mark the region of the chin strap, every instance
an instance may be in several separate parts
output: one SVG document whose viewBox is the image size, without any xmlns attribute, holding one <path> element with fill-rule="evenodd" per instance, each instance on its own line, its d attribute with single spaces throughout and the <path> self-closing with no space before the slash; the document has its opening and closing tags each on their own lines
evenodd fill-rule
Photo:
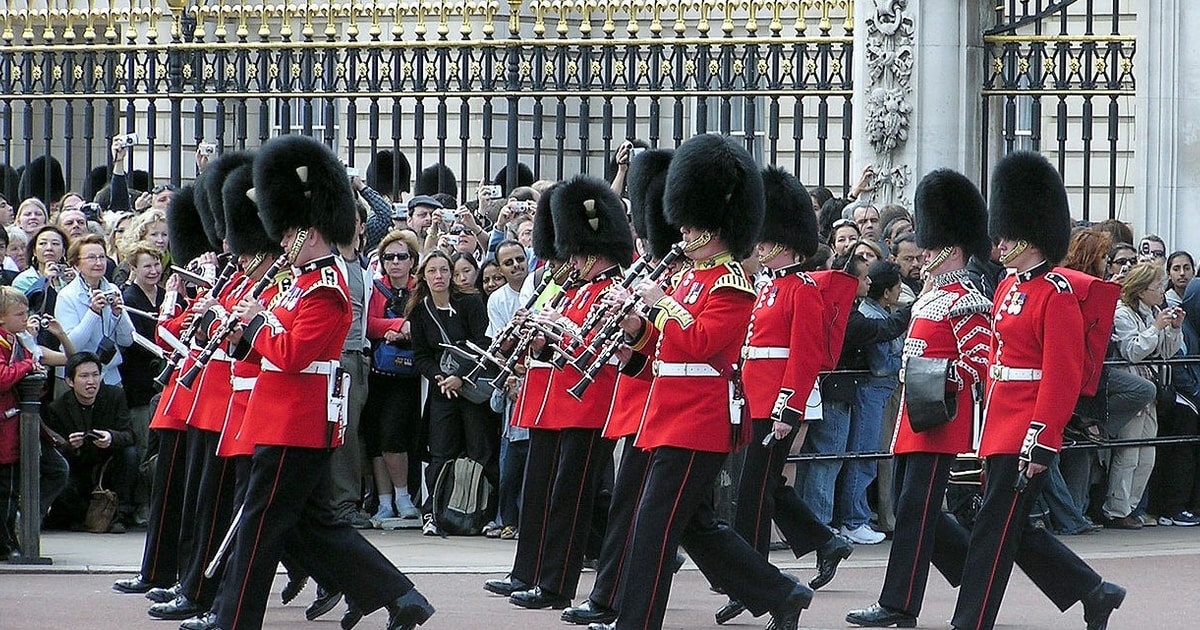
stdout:
<svg viewBox="0 0 1200 630">
<path fill-rule="evenodd" d="M 265 256 L 261 253 L 258 253 L 246 266 L 244 272 L 247 275 L 252 275 L 265 260 Z"/>
<path fill-rule="evenodd" d="M 695 239 L 687 243 L 684 248 L 684 253 L 691 253 L 706 246 L 712 239 L 714 235 L 711 231 L 705 230 Z"/>
<path fill-rule="evenodd" d="M 1030 245 L 1026 240 L 1022 239 L 1017 241 L 1015 247 L 1006 254 L 1000 258 L 1000 262 L 1005 265 L 1006 265 L 1025 251 Z"/>
<path fill-rule="evenodd" d="M 952 246 L 947 246 L 942 248 L 939 252 L 922 270 L 922 277 L 933 275 L 936 269 L 942 265 L 949 257 L 952 254 L 953 248 Z"/>
<path fill-rule="evenodd" d="M 760 265 L 765 265 L 779 255 L 783 251 L 783 247 L 780 243 L 775 243 L 772 249 L 764 256 L 759 256 L 757 260 Z"/>
<path fill-rule="evenodd" d="M 586 260 L 583 267 L 580 271 L 578 275 L 582 278 L 588 278 L 591 271 L 596 263 L 598 259 L 595 255 L 589 255 Z"/>
<path fill-rule="evenodd" d="M 289 264 L 294 264 L 298 258 L 301 250 L 307 240 L 309 233 L 309 228 L 304 228 L 297 231 L 294 241 L 287 253 Z"/>
</svg>

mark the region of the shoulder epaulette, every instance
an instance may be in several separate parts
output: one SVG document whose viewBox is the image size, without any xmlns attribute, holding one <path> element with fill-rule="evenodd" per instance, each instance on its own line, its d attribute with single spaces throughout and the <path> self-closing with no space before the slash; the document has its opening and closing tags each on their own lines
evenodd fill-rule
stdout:
<svg viewBox="0 0 1200 630">
<path fill-rule="evenodd" d="M 805 285 L 817 287 L 818 286 L 815 280 L 807 273 L 803 272 L 796 274 L 796 275 L 801 281 Z"/>
<path fill-rule="evenodd" d="M 710 293 L 722 288 L 727 287 L 747 292 L 751 295 L 756 295 L 757 293 L 753 285 L 747 277 L 739 262 L 729 262 L 724 265 L 726 273 L 719 277 L 710 289 Z"/>
<path fill-rule="evenodd" d="M 1045 279 L 1052 284 L 1057 291 L 1061 293 L 1073 293 L 1073 289 L 1069 281 L 1064 275 L 1052 271 L 1045 274 Z"/>
<path fill-rule="evenodd" d="M 948 315 L 951 317 L 962 317 L 978 313 L 990 316 L 992 311 L 993 306 L 992 301 L 982 294 L 975 291 L 969 291 L 955 300 L 950 309 Z"/>
</svg>

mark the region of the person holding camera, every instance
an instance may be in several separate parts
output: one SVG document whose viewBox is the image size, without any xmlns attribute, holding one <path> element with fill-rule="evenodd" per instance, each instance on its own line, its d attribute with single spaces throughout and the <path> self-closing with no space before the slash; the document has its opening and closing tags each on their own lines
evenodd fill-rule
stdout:
<svg viewBox="0 0 1200 630">
<path fill-rule="evenodd" d="M 63 325 L 77 350 L 96 353 L 102 367 L 102 380 L 109 385 L 120 386 L 121 379 L 118 367 L 123 363 L 119 347 L 129 347 L 133 341 L 133 325 L 129 315 L 123 308 L 124 303 L 120 290 L 104 278 L 107 260 L 104 239 L 98 235 L 88 234 L 71 243 L 67 252 L 67 261 L 76 270 L 76 278 L 62 288 L 54 308 L 55 316 Z"/>
<path fill-rule="evenodd" d="M 133 484 L 137 468 L 135 445 L 125 398 L 120 389 L 101 382 L 102 364 L 96 353 L 83 351 L 74 354 L 67 359 L 65 370 L 68 389 L 42 410 L 42 418 L 47 428 L 64 437 L 67 442 L 61 447 L 70 469 L 67 487 L 54 503 L 52 516 L 55 521 L 72 527 L 82 521 L 93 489 L 100 483 L 116 492 L 118 499 L 117 514 L 108 532 L 122 533 L 133 524 Z"/>
</svg>

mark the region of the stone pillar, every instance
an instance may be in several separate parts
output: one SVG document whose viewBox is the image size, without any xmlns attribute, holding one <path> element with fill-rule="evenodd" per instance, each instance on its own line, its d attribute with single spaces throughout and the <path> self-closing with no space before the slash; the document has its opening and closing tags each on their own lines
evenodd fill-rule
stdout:
<svg viewBox="0 0 1200 630">
<path fill-rule="evenodd" d="M 1185 249 L 1194 252 L 1200 244 L 1200 158 L 1200 68 L 1194 61 L 1194 44 L 1190 38 L 1200 31 L 1200 4 L 1192 0 L 1163 0 L 1141 4 L 1137 18 L 1135 72 L 1138 78 L 1138 91 L 1135 101 L 1135 117 L 1139 131 L 1135 147 L 1135 158 L 1142 166 L 1135 181 L 1135 205 L 1129 217 L 1136 236 L 1148 233 L 1160 234 L 1167 243 L 1169 250 Z"/>
<path fill-rule="evenodd" d="M 929 0 L 860 0 L 856 5 L 856 21 L 855 78 L 853 163 L 856 170 L 870 163 L 875 166 L 877 186 L 870 198 L 876 206 L 895 202 L 911 209 L 916 186 L 923 174 L 940 167 L 953 168 L 975 179 L 980 165 L 982 58 L 982 8 L 978 3 L 948 3 Z"/>
</svg>

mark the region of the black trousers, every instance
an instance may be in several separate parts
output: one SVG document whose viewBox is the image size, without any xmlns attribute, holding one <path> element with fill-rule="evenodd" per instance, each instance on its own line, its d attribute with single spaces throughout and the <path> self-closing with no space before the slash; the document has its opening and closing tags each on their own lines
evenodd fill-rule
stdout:
<svg viewBox="0 0 1200 630">
<path fill-rule="evenodd" d="M 495 489 L 499 487 L 499 434 L 497 416 L 485 405 L 472 403 L 464 399 L 448 399 L 440 395 L 431 394 L 429 398 L 429 440 L 430 462 L 425 471 L 427 494 L 424 511 L 431 511 L 434 486 L 443 467 L 450 461 L 464 455 L 483 466 L 485 476 Z"/>
<path fill-rule="evenodd" d="M 291 447 L 259 446 L 253 457 L 241 520 L 222 583 L 220 603 L 216 608 L 219 626 L 226 630 L 256 630 L 261 627 L 276 568 L 280 561 L 289 536 L 295 539 L 288 549 L 297 551 L 299 564 L 313 571 L 317 579 L 333 578 L 364 612 L 370 613 L 409 591 L 414 585 L 376 549 L 348 524 L 335 522 L 329 500 L 330 450 Z"/>
<path fill-rule="evenodd" d="M 1200 480 L 1197 463 L 1200 447 L 1194 444 L 1180 444 L 1159 446 L 1156 453 L 1156 464 L 1150 480 L 1151 501 L 1149 512 L 1171 517 L 1183 510 L 1193 511 L 1200 507 Z M 1159 405 L 1158 412 L 1158 436 L 1193 436 L 1200 432 L 1200 419 L 1190 408 L 1180 404 Z"/>
<path fill-rule="evenodd" d="M 193 544 L 190 551 L 191 557 L 183 566 L 180 572 L 180 583 L 184 594 L 203 608 L 211 608 L 219 586 L 221 571 L 226 563 L 221 563 L 216 574 L 211 579 L 204 576 L 204 570 L 217 550 L 231 523 L 235 508 L 235 469 L 230 459 L 217 456 L 216 452 L 221 433 L 199 430 L 191 434 L 188 439 L 198 441 L 199 479 L 190 506 L 190 520 L 184 519 L 185 527 L 191 527 Z"/>
<path fill-rule="evenodd" d="M 1045 474 L 1035 475 L 1021 493 L 1013 488 L 1018 474 L 1018 455 L 991 455 L 986 460 L 983 502 L 972 531 L 959 594 L 951 625 L 960 630 L 989 630 L 993 627 L 1014 562 L 1019 561 L 1022 568 L 1060 610 L 1065 611 L 1097 587 L 1102 579 L 1088 565 L 1045 529 L 1032 527 L 1027 516 L 1045 481 Z"/>
<path fill-rule="evenodd" d="M 611 459 L 614 442 L 603 438 L 599 429 L 573 429 L 551 430 L 531 429 L 520 519 L 520 533 L 512 574 L 518 579 L 541 586 L 543 590 L 571 598 L 575 597 L 592 520 L 592 511 L 603 466 Z"/>
<path fill-rule="evenodd" d="M 651 452 L 648 475 L 637 505 L 632 538 L 627 548 L 621 580 L 622 592 L 617 628 L 645 630 L 662 626 L 673 575 L 670 569 L 677 547 L 684 543 L 692 559 L 714 585 L 722 587 L 731 597 L 740 601 L 757 617 L 785 599 L 795 584 L 759 554 L 731 528 L 715 518 L 713 485 L 726 457 L 725 453 L 706 452 L 670 447 L 661 447 Z"/>
<path fill-rule="evenodd" d="M 787 484 L 782 471 L 798 431 L 794 430 L 781 440 L 775 440 L 770 447 L 762 447 L 762 441 L 772 430 L 773 423 L 769 420 L 754 420 L 752 424 L 753 439 L 746 448 L 742 472 L 738 488 L 737 508 L 734 525 L 737 532 L 764 557 L 768 557 L 770 541 L 770 523 L 774 520 L 797 559 L 817 549 L 833 538 L 833 532 L 820 521 L 792 487 Z"/>
<path fill-rule="evenodd" d="M 185 431 L 163 429 L 154 431 L 157 438 L 157 456 L 151 489 L 147 531 L 141 567 L 142 580 L 160 587 L 170 587 L 179 579 L 180 554 L 179 541 L 182 519 L 186 470 L 187 435 Z"/>
<path fill-rule="evenodd" d="M 650 452 L 634 446 L 635 436 L 629 436 L 625 443 L 610 502 L 606 532 L 598 558 L 595 579 L 588 599 L 609 608 L 615 608 L 620 596 L 620 579 L 625 557 L 625 550 L 630 541 L 638 502 L 649 470 Z"/>
</svg>

